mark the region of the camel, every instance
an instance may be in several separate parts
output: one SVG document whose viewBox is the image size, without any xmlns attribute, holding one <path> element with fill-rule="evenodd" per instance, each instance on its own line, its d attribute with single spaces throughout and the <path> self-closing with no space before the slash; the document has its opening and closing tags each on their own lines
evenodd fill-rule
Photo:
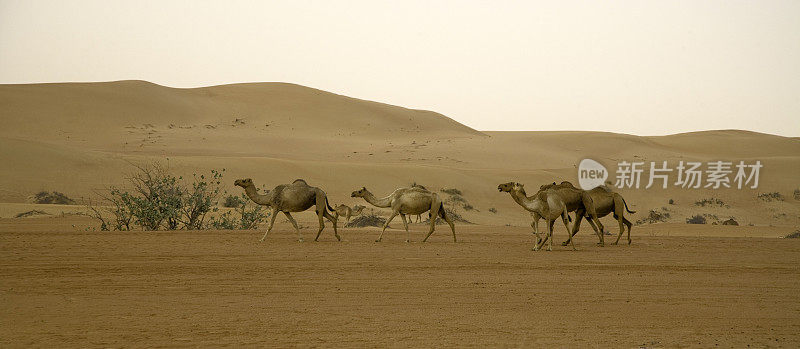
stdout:
<svg viewBox="0 0 800 349">
<path fill-rule="evenodd" d="M 352 192 L 351 197 L 362 197 L 366 201 L 374 206 L 381 208 L 392 208 L 392 213 L 384 225 L 381 233 L 376 242 L 380 242 L 387 227 L 395 216 L 400 215 L 407 234 L 406 242 L 410 242 L 410 235 L 406 215 L 418 215 L 430 211 L 431 220 L 430 230 L 422 242 L 426 242 L 435 230 L 435 217 L 440 216 L 448 223 L 452 231 L 454 242 L 456 242 L 456 237 L 453 220 L 446 213 L 443 205 L 438 195 L 423 188 L 416 186 L 408 188 L 399 188 L 389 195 L 383 198 L 377 198 L 364 187 L 356 191 Z"/>
<path fill-rule="evenodd" d="M 575 212 L 576 218 L 570 236 L 574 236 L 577 231 L 584 216 L 587 218 L 587 222 L 591 225 L 599 239 L 598 245 L 604 246 L 604 237 L 603 235 L 604 227 L 597 217 L 595 206 L 588 192 L 575 187 L 569 181 L 565 181 L 560 184 L 555 183 L 542 185 L 537 195 L 551 189 L 556 191 L 560 195 L 566 206 L 568 212 Z M 532 214 L 534 221 L 538 222 L 537 214 Z"/>
<path fill-rule="evenodd" d="M 356 216 L 360 214 L 365 207 L 366 206 L 360 205 L 356 205 L 352 208 L 346 205 L 341 204 L 334 209 L 334 217 L 338 219 L 340 215 L 346 217 L 346 224 L 349 223 L 351 216 Z"/>
<path fill-rule="evenodd" d="M 535 251 L 541 249 L 549 239 L 548 251 L 552 251 L 553 240 L 552 236 L 554 227 L 555 220 L 560 217 L 565 225 L 568 235 L 570 231 L 566 204 L 558 193 L 552 189 L 541 192 L 532 197 L 527 197 L 524 189 L 524 185 L 516 182 L 510 182 L 498 185 L 499 192 L 508 192 L 516 202 L 526 210 L 535 214 L 539 217 L 544 218 L 548 224 L 548 233 L 543 240 L 539 237 L 538 230 L 538 217 L 534 221 L 534 232 L 537 237 L 537 241 L 533 249 Z M 570 240 L 573 250 L 575 250 L 574 243 Z"/>
<path fill-rule="evenodd" d="M 303 179 L 296 179 L 292 184 L 282 184 L 277 186 L 272 190 L 264 194 L 259 194 L 251 178 L 246 179 L 238 179 L 233 183 L 237 186 L 244 188 L 246 194 L 251 200 L 257 204 L 271 207 L 271 213 L 270 221 L 266 232 L 260 241 L 264 240 L 273 227 L 278 212 L 283 212 L 288 219 L 292 224 L 298 235 L 298 240 L 302 243 L 303 239 L 297 224 L 289 212 L 301 212 L 305 211 L 311 207 L 316 205 L 316 212 L 318 216 L 320 226 L 315 239 L 317 242 L 324 227 L 323 217 L 332 222 L 335 235 L 338 241 L 342 241 L 337 229 L 337 218 L 331 215 L 326 209 L 334 211 L 329 205 L 325 192 L 319 188 L 310 186 Z"/>
<path fill-rule="evenodd" d="M 599 186 L 587 192 L 591 197 L 595 207 L 597 219 L 604 217 L 610 213 L 613 213 L 613 217 L 618 221 L 620 231 L 616 240 L 612 245 L 617 245 L 624 231 L 623 224 L 627 226 L 628 230 L 627 236 L 628 244 L 631 244 L 630 231 L 633 224 L 624 217 L 625 211 L 634 215 L 635 211 L 628 210 L 627 204 L 623 197 L 619 194 L 604 186 Z M 570 241 L 577 232 L 575 228 L 568 240 Z M 566 245 L 568 241 L 564 241 L 561 245 Z"/>
</svg>

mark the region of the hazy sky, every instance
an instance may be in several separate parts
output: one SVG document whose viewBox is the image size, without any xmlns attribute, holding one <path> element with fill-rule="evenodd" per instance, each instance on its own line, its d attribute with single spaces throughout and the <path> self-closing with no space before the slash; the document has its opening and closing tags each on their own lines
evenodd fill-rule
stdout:
<svg viewBox="0 0 800 349">
<path fill-rule="evenodd" d="M 0 83 L 19 83 L 140 79 L 174 87 L 192 87 L 239 82 L 280 81 L 296 83 L 362 99 L 437 111 L 479 130 L 593 130 L 652 135 L 711 129 L 743 129 L 800 137 L 800 1 L 467 1 L 32 1 L 0 1 Z"/>
</svg>

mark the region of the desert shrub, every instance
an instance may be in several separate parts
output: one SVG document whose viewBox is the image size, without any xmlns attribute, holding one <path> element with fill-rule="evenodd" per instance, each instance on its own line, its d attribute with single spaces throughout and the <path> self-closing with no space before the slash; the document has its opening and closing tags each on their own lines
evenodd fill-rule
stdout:
<svg viewBox="0 0 800 349">
<path fill-rule="evenodd" d="M 200 175 L 193 175 L 191 183 L 185 185 L 182 177 L 176 177 L 157 162 L 146 165 L 134 165 L 136 170 L 125 179 L 128 189 L 113 186 L 98 194 L 106 203 L 102 209 L 89 202 L 90 215 L 100 221 L 102 230 L 131 230 L 132 227 L 137 226 L 144 230 L 158 230 L 162 228 L 168 230 L 185 229 L 190 230 L 203 228 L 208 214 L 214 207 L 220 194 L 222 171 L 211 170 L 210 176 Z M 110 214 L 111 218 L 106 218 L 106 214 Z"/>
<path fill-rule="evenodd" d="M 491 208 L 489 208 L 488 211 L 492 213 L 496 213 L 495 214 L 497 213 L 497 209 L 493 207 Z"/>
<path fill-rule="evenodd" d="M 269 217 L 270 213 L 265 210 L 261 205 L 253 204 L 245 200 L 241 200 L 242 204 L 234 210 L 227 211 L 215 217 L 211 217 L 208 224 L 215 229 L 242 230 L 247 230 L 256 229 L 258 225 L 263 222 Z"/>
<path fill-rule="evenodd" d="M 641 219 L 637 220 L 636 224 L 649 224 L 662 222 L 666 222 L 670 218 L 670 214 L 665 207 L 659 208 L 661 209 L 650 210 L 647 216 Z"/>
<path fill-rule="evenodd" d="M 462 191 L 458 189 L 454 188 L 445 188 L 441 189 L 441 192 L 451 195 L 455 195 L 459 196 L 463 195 Z"/>
<path fill-rule="evenodd" d="M 700 215 L 696 215 L 694 216 L 686 219 L 686 223 L 691 224 L 706 224 L 706 219 L 704 216 Z"/>
<path fill-rule="evenodd" d="M 721 199 L 715 198 L 704 198 L 706 199 L 699 200 L 694 203 L 696 204 L 694 205 L 703 207 L 708 206 L 709 206 L 730 207 L 724 203 Z"/>
<path fill-rule="evenodd" d="M 241 206 L 245 201 L 239 196 L 231 195 L 227 195 L 229 196 L 226 196 L 223 203 L 223 207 L 232 208 L 236 208 Z"/>
<path fill-rule="evenodd" d="M 721 224 L 723 225 L 727 225 L 738 226 L 739 224 L 732 216 L 731 218 L 727 220 L 722 222 Z"/>
<path fill-rule="evenodd" d="M 785 236 L 784 238 L 800 238 L 800 230 L 795 231 Z"/>
<path fill-rule="evenodd" d="M 47 215 L 49 214 L 45 212 L 40 210 L 30 210 L 32 211 L 28 211 L 20 213 L 16 215 L 15 214 L 15 218 L 21 218 L 28 217 L 36 215 Z"/>
<path fill-rule="evenodd" d="M 796 200 L 800 200 L 800 189 L 795 189 L 793 192 L 793 198 Z"/>
<path fill-rule="evenodd" d="M 673 205 L 674 205 L 674 201 L 673 199 L 669 199 L 668 204 Z"/>
<path fill-rule="evenodd" d="M 382 227 L 386 223 L 386 219 L 375 214 L 375 212 L 371 212 L 368 214 L 364 214 L 354 218 L 350 222 L 345 225 L 345 227 Z"/>
<path fill-rule="evenodd" d="M 42 191 L 35 194 L 33 199 L 34 203 L 39 204 L 55 204 L 70 205 L 75 204 L 75 201 L 64 194 L 56 191 L 50 192 Z"/>
<path fill-rule="evenodd" d="M 453 210 L 449 208 L 445 208 L 445 211 L 450 218 L 455 222 L 465 223 L 469 224 L 473 224 L 473 223 L 467 220 Z M 446 224 L 446 222 L 439 217 L 437 215 L 435 222 L 435 224 L 439 225 L 440 224 Z M 430 216 L 429 218 L 425 219 L 426 220 L 422 223 L 430 223 Z"/>
<path fill-rule="evenodd" d="M 474 210 L 474 208 L 471 204 L 467 203 L 465 203 L 463 207 L 465 211 L 470 211 Z"/>
<path fill-rule="evenodd" d="M 785 199 L 783 195 L 778 192 L 771 192 L 769 193 L 764 193 L 758 194 L 758 198 L 762 200 L 767 202 L 776 201 L 784 201 Z"/>
</svg>

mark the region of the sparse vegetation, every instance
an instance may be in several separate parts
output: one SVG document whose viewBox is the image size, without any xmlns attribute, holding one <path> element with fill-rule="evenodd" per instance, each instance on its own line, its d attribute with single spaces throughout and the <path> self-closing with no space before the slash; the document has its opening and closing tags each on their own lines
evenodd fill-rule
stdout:
<svg viewBox="0 0 800 349">
<path fill-rule="evenodd" d="M 686 223 L 691 224 L 706 224 L 706 218 L 702 215 L 696 215 L 694 216 L 686 219 Z"/>
<path fill-rule="evenodd" d="M 778 192 L 771 192 L 769 193 L 764 193 L 758 194 L 758 198 L 762 200 L 767 202 L 776 201 L 784 201 L 785 199 L 783 195 Z"/>
<path fill-rule="evenodd" d="M 463 194 L 461 190 L 454 188 L 444 188 L 440 190 L 442 191 L 441 192 L 451 195 L 456 196 L 462 196 Z"/>
<path fill-rule="evenodd" d="M 445 208 L 445 211 L 451 219 L 455 222 L 457 222 L 469 224 L 473 224 L 473 223 L 465 219 L 460 215 L 454 211 L 448 208 Z M 438 225 L 447 223 L 444 220 L 437 216 L 435 222 Z M 426 218 L 423 223 L 430 223 L 430 218 Z"/>
<path fill-rule="evenodd" d="M 800 200 L 800 189 L 795 189 L 793 192 L 793 198 L 796 200 Z"/>
<path fill-rule="evenodd" d="M 30 210 L 32 211 L 28 211 L 20 213 L 16 215 L 15 214 L 15 218 L 23 218 L 38 215 L 47 215 L 49 214 L 41 210 Z"/>
<path fill-rule="evenodd" d="M 71 205 L 75 204 L 75 201 L 64 194 L 56 191 L 50 192 L 42 191 L 35 194 L 33 198 L 33 202 L 37 204 L 52 204 Z"/>
<path fill-rule="evenodd" d="M 226 196 L 223 203 L 223 207 L 230 208 L 237 208 L 239 207 L 247 201 L 246 196 L 244 199 L 240 196 L 233 195 L 230 195 Z"/>
<path fill-rule="evenodd" d="M 99 208 L 90 201 L 87 205 L 90 211 L 90 216 L 100 221 L 100 229 L 126 231 L 136 227 L 146 230 L 174 230 L 178 229 L 193 230 L 224 226 L 234 229 L 250 229 L 262 221 L 264 214 L 259 207 L 247 210 L 242 204 L 240 210 L 235 210 L 240 215 L 234 219 L 231 212 L 227 212 L 215 218 L 213 225 L 206 221 L 211 212 L 217 212 L 216 205 L 221 192 L 221 182 L 224 171 L 211 170 L 209 175 L 194 175 L 188 184 L 183 178 L 174 176 L 164 167 L 157 162 L 145 165 L 133 165 L 136 170 L 125 179 L 127 188 L 112 187 L 98 195 L 104 199 Z"/>
<path fill-rule="evenodd" d="M 673 199 L 669 199 L 668 204 L 673 205 L 674 205 L 674 201 Z"/>
<path fill-rule="evenodd" d="M 636 224 L 650 224 L 662 222 L 666 222 L 670 217 L 667 207 L 663 207 L 659 209 L 650 210 L 647 217 L 637 220 Z"/>
<path fill-rule="evenodd" d="M 800 230 L 798 230 L 796 231 L 791 233 L 785 236 L 784 238 L 788 238 L 792 239 L 796 238 L 800 238 Z"/>
<path fill-rule="evenodd" d="M 368 214 L 363 214 L 353 219 L 344 226 L 346 227 L 382 227 L 386 223 L 386 219 L 377 215 L 374 211 L 373 211 Z"/>
<path fill-rule="evenodd" d="M 706 199 L 699 200 L 694 203 L 696 204 L 694 205 L 703 207 L 710 206 L 715 206 L 729 208 L 730 206 L 724 203 L 721 199 L 715 198 L 704 198 Z"/>
<path fill-rule="evenodd" d="M 723 225 L 727 225 L 738 226 L 739 224 L 732 216 L 731 218 L 727 220 L 722 222 L 721 224 Z"/>
<path fill-rule="evenodd" d="M 488 209 L 488 211 L 495 214 L 497 213 L 497 209 L 493 207 L 492 207 Z"/>
<path fill-rule="evenodd" d="M 262 206 L 252 203 L 246 200 L 241 200 L 242 204 L 234 210 L 231 210 L 214 217 L 209 220 L 209 225 L 215 229 L 242 230 L 247 230 L 256 229 L 258 225 L 263 222 L 269 217 L 270 213 L 264 210 Z"/>
</svg>

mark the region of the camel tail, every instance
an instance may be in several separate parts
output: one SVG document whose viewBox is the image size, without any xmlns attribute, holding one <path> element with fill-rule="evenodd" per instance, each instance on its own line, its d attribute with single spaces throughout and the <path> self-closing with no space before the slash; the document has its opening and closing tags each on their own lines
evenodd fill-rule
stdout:
<svg viewBox="0 0 800 349">
<path fill-rule="evenodd" d="M 622 200 L 624 204 L 625 208 L 627 212 L 633 214 L 637 212 L 635 211 L 633 211 L 629 210 L 629 209 L 626 202 L 624 198 L 622 198 Z"/>
<path fill-rule="evenodd" d="M 330 205 L 328 201 L 328 199 L 326 196 L 326 205 L 329 211 L 330 210 L 332 213 L 336 211 L 330 206 Z"/>
</svg>

